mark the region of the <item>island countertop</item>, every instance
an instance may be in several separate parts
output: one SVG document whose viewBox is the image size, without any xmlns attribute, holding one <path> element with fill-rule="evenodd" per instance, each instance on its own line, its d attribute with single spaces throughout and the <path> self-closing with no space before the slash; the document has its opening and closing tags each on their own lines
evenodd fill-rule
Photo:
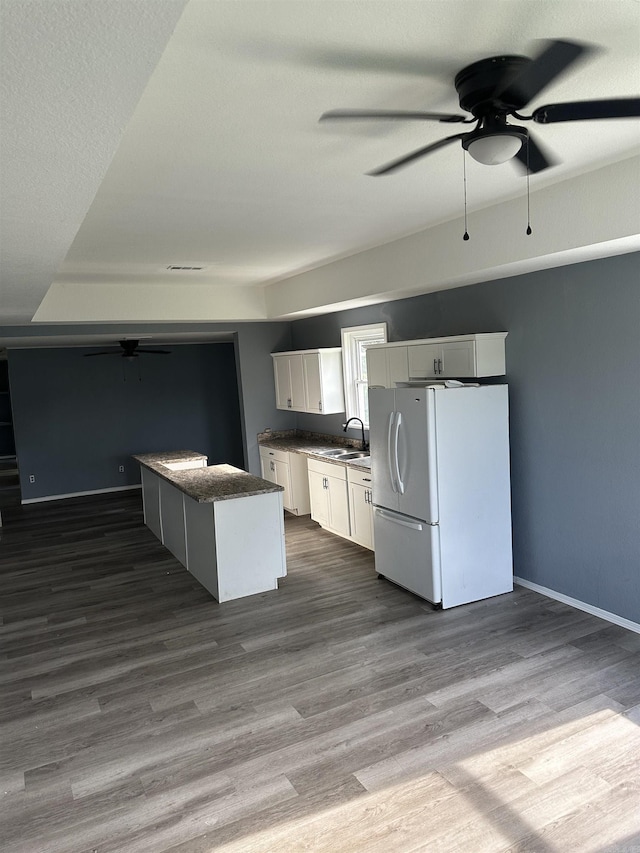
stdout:
<svg viewBox="0 0 640 853">
<path fill-rule="evenodd" d="M 283 491 L 283 487 L 265 480 L 228 464 L 222 464 L 173 470 L 167 465 L 179 465 L 191 462 L 196 463 L 206 461 L 206 456 L 192 451 L 174 451 L 134 455 L 134 459 L 173 485 L 189 497 L 200 503 L 219 501 Z"/>
</svg>

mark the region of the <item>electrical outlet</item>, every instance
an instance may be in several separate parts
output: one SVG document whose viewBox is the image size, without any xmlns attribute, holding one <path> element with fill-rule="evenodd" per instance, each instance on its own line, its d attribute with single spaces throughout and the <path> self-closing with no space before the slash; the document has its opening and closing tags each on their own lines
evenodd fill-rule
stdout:
<svg viewBox="0 0 640 853">
<path fill-rule="evenodd" d="M 34 484 L 36 482 L 36 478 L 35 475 L 31 474 L 33 475 L 29 475 L 29 482 L 30 484 Z"/>
<path fill-rule="evenodd" d="M 125 471 L 125 467 L 124 465 L 120 465 L 118 469 L 119 473 L 124 473 Z"/>
</svg>

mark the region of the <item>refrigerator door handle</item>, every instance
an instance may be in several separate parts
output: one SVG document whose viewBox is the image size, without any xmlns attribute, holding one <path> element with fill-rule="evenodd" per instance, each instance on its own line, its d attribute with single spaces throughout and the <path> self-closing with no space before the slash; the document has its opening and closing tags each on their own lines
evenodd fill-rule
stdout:
<svg viewBox="0 0 640 853">
<path fill-rule="evenodd" d="M 396 414 L 393 449 L 393 460 L 395 477 L 397 489 L 400 495 L 404 494 L 404 484 L 400 475 L 398 448 L 400 427 L 402 423 L 402 416 L 401 412 L 397 412 Z"/>
<path fill-rule="evenodd" d="M 396 413 L 395 411 L 391 411 L 388 424 L 387 443 L 387 461 L 392 489 L 394 493 L 398 492 L 394 476 L 394 472 L 392 462 L 392 440 L 394 420 Z"/>
<path fill-rule="evenodd" d="M 423 523 L 415 521 L 406 520 L 375 506 L 375 512 L 379 517 L 397 524 L 414 530 L 421 531 L 423 530 Z"/>
</svg>

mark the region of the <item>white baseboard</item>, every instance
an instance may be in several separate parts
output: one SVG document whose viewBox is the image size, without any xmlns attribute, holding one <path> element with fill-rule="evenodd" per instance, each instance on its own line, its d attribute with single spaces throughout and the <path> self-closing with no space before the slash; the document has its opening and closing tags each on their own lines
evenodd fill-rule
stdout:
<svg viewBox="0 0 640 853">
<path fill-rule="evenodd" d="M 595 616 L 620 626 L 640 634 L 640 624 L 624 618 L 617 615 L 563 594 L 524 579 L 518 577 L 514 577 L 514 582 L 519 585 L 576 608 Z"/>
<path fill-rule="evenodd" d="M 141 484 L 116 487 L 112 487 L 104 489 L 86 491 L 71 493 L 52 495 L 28 499 L 23 499 L 21 502 L 22 505 L 77 497 L 95 495 L 137 489 L 141 489 Z"/>
</svg>

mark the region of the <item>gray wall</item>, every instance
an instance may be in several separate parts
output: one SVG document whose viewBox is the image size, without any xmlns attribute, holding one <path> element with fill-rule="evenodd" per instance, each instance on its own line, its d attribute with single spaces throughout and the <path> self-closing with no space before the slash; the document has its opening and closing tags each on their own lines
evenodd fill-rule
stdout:
<svg viewBox="0 0 640 853">
<path fill-rule="evenodd" d="M 273 364 L 270 352 L 291 350 L 291 328 L 289 323 L 257 323 L 241 325 L 237 333 L 237 348 L 244 428 L 244 434 L 246 449 L 246 469 L 257 475 L 261 472 L 257 439 L 257 434 L 270 427 L 272 430 L 296 428 L 296 417 L 294 413 L 277 410 L 275 404 L 275 388 Z"/>
<path fill-rule="evenodd" d="M 9 356 L 13 416 L 23 499 L 110 488 L 139 483 L 139 466 L 131 460 L 131 454 L 172 449 L 193 449 L 207 454 L 211 463 L 228 462 L 243 467 L 244 461 L 235 356 L 233 343 L 168 346 L 171 356 L 142 356 L 133 363 L 115 356 L 83 357 L 97 349 L 67 348 L 11 350 Z M 36 475 L 36 484 L 29 484 L 29 474 Z M 118 473 L 118 465 L 125 465 L 125 474 Z"/>
<path fill-rule="evenodd" d="M 507 330 L 507 380 L 510 386 L 514 557 L 515 575 L 634 621 L 640 621 L 640 315 L 639 254 L 628 254 L 388 303 L 293 322 L 292 339 L 293 349 L 340 345 L 340 327 L 387 320 L 390 341 L 496 330 Z M 342 417 L 298 416 L 298 426 L 339 434 Z"/>
</svg>

